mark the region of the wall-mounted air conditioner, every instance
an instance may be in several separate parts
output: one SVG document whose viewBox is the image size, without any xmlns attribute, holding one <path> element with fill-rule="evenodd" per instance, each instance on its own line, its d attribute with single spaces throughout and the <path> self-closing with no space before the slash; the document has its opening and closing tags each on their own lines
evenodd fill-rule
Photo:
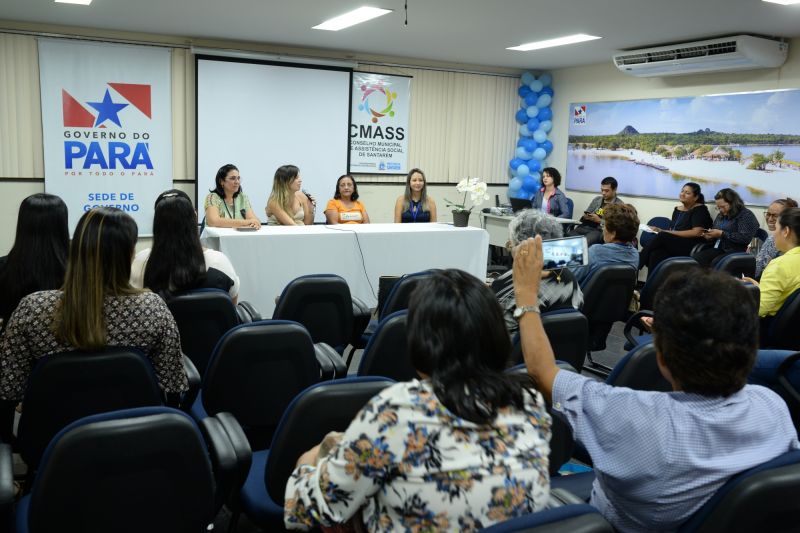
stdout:
<svg viewBox="0 0 800 533">
<path fill-rule="evenodd" d="M 769 39 L 745 35 L 733 36 L 652 48 L 633 50 L 617 54 L 613 58 L 614 63 L 619 70 L 627 74 L 640 77 L 670 76 L 722 71 L 780 67 L 785 62 L 788 51 L 788 43 Z"/>
</svg>

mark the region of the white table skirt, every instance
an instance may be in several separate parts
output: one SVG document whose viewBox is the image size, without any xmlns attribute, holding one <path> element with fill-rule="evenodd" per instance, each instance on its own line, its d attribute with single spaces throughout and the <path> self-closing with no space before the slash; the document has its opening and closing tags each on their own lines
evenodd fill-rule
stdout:
<svg viewBox="0 0 800 533">
<path fill-rule="evenodd" d="M 448 224 L 432 223 L 428 224 L 389 224 L 289 226 L 264 226 L 258 231 L 244 232 L 233 229 L 206 227 L 201 238 L 206 246 L 223 252 L 231 261 L 241 281 L 239 299 L 249 301 L 267 318 L 271 317 L 277 297 L 292 279 L 305 274 L 338 274 L 347 280 L 351 293 L 372 307 L 376 307 L 379 276 L 400 275 L 432 268 L 459 268 L 481 279 L 485 279 L 489 239 L 489 235 L 485 230 L 473 227 L 457 228 Z"/>
</svg>

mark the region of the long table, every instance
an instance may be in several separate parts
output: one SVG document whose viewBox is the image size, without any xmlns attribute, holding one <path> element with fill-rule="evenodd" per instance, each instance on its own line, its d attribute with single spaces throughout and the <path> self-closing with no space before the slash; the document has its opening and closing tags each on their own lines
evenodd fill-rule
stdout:
<svg viewBox="0 0 800 533">
<path fill-rule="evenodd" d="M 372 307 L 377 305 L 378 279 L 385 275 L 401 275 L 431 268 L 459 268 L 484 280 L 486 275 L 489 235 L 484 229 L 472 227 L 459 228 L 443 223 L 426 224 L 379 224 L 289 227 L 285 226 L 264 226 L 257 231 L 245 232 L 234 229 L 205 227 L 201 238 L 206 246 L 223 252 L 231 261 L 241 281 L 239 299 L 249 301 L 267 318 L 271 316 L 275 306 L 275 300 L 289 281 L 299 276 L 309 274 L 338 274 L 347 280 L 351 293 Z"/>
</svg>

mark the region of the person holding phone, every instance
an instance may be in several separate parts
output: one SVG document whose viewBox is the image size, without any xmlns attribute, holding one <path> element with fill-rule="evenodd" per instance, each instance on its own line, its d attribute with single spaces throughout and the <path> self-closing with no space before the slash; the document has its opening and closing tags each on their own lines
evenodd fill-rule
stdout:
<svg viewBox="0 0 800 533">
<path fill-rule="evenodd" d="M 565 267 L 552 270 L 544 270 L 541 275 L 538 304 L 541 313 L 557 309 L 568 308 L 580 309 L 583 302 L 582 291 L 571 270 Z M 509 242 L 507 246 L 512 252 L 519 243 L 538 234 L 544 239 L 558 239 L 563 237 L 562 226 L 555 218 L 537 209 L 528 209 L 519 212 L 509 224 Z M 495 279 L 491 286 L 504 312 L 505 323 L 509 333 L 514 334 L 518 329 L 518 322 L 514 315 L 517 306 L 513 287 L 512 270 Z"/>
<path fill-rule="evenodd" d="M 589 246 L 603 243 L 603 238 L 602 227 L 604 210 L 608 205 L 625 203 L 616 194 L 618 183 L 615 178 L 610 176 L 602 179 L 600 189 L 601 195 L 594 198 L 585 211 L 580 220 L 581 224 L 571 230 L 568 234 L 570 236 L 585 236 Z"/>
<path fill-rule="evenodd" d="M 729 188 L 723 188 L 715 196 L 715 201 L 718 211 L 711 228 L 706 229 L 703 233 L 703 238 L 714 245 L 697 253 L 694 257 L 700 265 L 713 267 L 722 257 L 728 254 L 738 252 L 744 252 L 760 227 L 756 216 L 744 204 L 737 192 Z"/>
<path fill-rule="evenodd" d="M 217 172 L 215 180 L 216 185 L 207 196 L 204 203 L 205 217 L 205 224 L 211 227 L 234 228 L 247 227 L 259 230 L 261 224 L 252 209 L 249 199 L 241 189 L 241 178 L 238 168 L 232 164 L 225 164 Z"/>
</svg>

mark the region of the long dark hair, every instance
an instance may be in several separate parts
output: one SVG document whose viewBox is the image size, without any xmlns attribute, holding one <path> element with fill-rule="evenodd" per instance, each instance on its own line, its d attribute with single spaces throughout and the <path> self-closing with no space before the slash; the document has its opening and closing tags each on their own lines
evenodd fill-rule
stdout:
<svg viewBox="0 0 800 533">
<path fill-rule="evenodd" d="M 410 297 L 408 320 L 408 347 L 412 363 L 416 370 L 430 376 L 436 396 L 446 408 L 459 417 L 477 424 L 489 424 L 497 417 L 498 409 L 511 405 L 520 409 L 524 407 L 524 388 L 532 388 L 532 382 L 527 375 L 504 373 L 511 347 L 510 340 L 504 324 L 502 311 L 493 294 L 480 280 L 462 270 L 450 269 L 435 272 L 428 278 L 420 282 Z"/>
<path fill-rule="evenodd" d="M 20 205 L 17 222 L 14 244 L 7 257 L 5 268 L 0 271 L 0 317 L 7 320 L 22 298 L 35 291 L 57 289 L 62 286 L 67 265 L 69 242 L 67 206 L 59 196 L 43 193 L 37 193 L 25 198 Z"/>
<path fill-rule="evenodd" d="M 163 296 L 171 290 L 184 290 L 198 287 L 206 280 L 206 266 L 202 248 L 199 238 L 196 221 L 196 213 L 188 196 L 182 191 L 173 189 L 161 193 L 156 200 L 153 224 L 153 243 L 144 274 L 144 286 Z"/>
<path fill-rule="evenodd" d="M 224 200 L 225 198 L 225 193 L 222 184 L 229 172 L 233 170 L 239 170 L 235 165 L 231 164 L 224 165 L 217 171 L 215 179 L 215 188 L 210 190 L 210 192 L 214 192 Z M 239 188 L 233 195 L 234 199 L 242 192 L 241 181 Z"/>
<path fill-rule="evenodd" d="M 691 189 L 693 193 L 697 198 L 696 204 L 705 204 L 705 199 L 701 189 L 700 185 L 694 182 L 688 182 L 682 186 L 687 187 Z"/>
<path fill-rule="evenodd" d="M 342 179 L 348 178 L 352 181 L 353 185 L 353 192 L 351 196 L 351 201 L 355 201 L 359 198 L 357 184 L 354 178 L 351 174 L 344 174 L 338 178 L 336 184 L 336 188 L 334 196 L 334 199 L 341 199 L 341 194 L 339 190 L 339 185 Z"/>
</svg>

